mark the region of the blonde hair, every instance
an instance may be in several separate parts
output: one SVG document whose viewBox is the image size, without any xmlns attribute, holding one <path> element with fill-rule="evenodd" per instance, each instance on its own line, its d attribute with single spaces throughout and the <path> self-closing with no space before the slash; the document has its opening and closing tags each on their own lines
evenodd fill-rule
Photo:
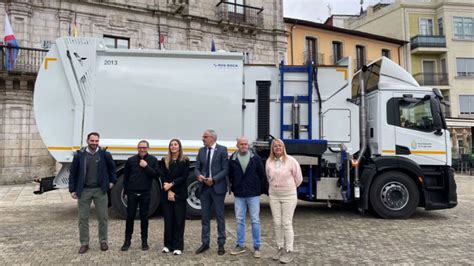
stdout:
<svg viewBox="0 0 474 266">
<path fill-rule="evenodd" d="M 272 142 L 271 144 L 270 153 L 268 160 L 274 160 L 277 158 L 274 153 L 274 145 L 277 143 L 281 144 L 283 149 L 283 153 L 281 157 L 283 162 L 286 162 L 287 156 L 288 156 L 286 152 L 285 144 L 284 143 L 281 139 L 275 138 Z"/>
<path fill-rule="evenodd" d="M 166 157 L 165 158 L 165 165 L 168 170 L 169 168 L 169 166 L 172 159 L 171 149 L 170 148 L 171 144 L 173 141 L 177 142 L 179 147 L 178 156 L 177 160 L 180 161 L 189 160 L 188 157 L 183 154 L 182 145 L 180 140 L 178 139 L 171 139 L 168 146 L 168 153 Z"/>
</svg>

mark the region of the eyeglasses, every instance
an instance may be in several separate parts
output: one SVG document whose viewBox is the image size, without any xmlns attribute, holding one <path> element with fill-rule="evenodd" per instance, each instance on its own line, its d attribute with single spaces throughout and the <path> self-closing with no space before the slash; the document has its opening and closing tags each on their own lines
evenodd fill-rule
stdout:
<svg viewBox="0 0 474 266">
<path fill-rule="evenodd" d="M 211 136 L 204 136 L 206 135 L 202 136 L 202 138 L 209 138 Z"/>
<path fill-rule="evenodd" d="M 148 149 L 148 147 L 138 147 L 138 149 Z"/>
</svg>

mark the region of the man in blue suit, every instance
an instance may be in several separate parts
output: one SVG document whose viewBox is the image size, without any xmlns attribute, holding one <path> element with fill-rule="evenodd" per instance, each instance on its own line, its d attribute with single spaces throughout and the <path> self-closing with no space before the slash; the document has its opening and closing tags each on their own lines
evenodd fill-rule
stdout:
<svg viewBox="0 0 474 266">
<path fill-rule="evenodd" d="M 199 150 L 196 161 L 195 172 L 198 181 L 201 182 L 200 187 L 201 192 L 200 197 L 202 212 L 202 232 L 201 237 L 202 245 L 196 250 L 196 254 L 202 253 L 209 249 L 210 239 L 210 226 L 211 206 L 214 206 L 217 222 L 218 236 L 217 240 L 218 246 L 218 255 L 225 254 L 224 244 L 226 239 L 224 211 L 224 201 L 228 186 L 227 176 L 228 172 L 228 152 L 226 147 L 216 143 L 217 135 L 214 130 L 209 129 L 203 132 L 202 138 L 204 146 Z"/>
</svg>

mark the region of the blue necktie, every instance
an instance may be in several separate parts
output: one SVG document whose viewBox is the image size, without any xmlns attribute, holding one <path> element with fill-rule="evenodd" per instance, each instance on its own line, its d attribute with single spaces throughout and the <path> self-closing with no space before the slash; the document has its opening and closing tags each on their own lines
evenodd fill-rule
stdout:
<svg viewBox="0 0 474 266">
<path fill-rule="evenodd" d="M 208 148 L 207 158 L 205 168 L 205 175 L 206 173 L 205 177 L 209 177 L 210 175 L 210 171 L 211 155 L 211 151 L 212 147 Z"/>
</svg>

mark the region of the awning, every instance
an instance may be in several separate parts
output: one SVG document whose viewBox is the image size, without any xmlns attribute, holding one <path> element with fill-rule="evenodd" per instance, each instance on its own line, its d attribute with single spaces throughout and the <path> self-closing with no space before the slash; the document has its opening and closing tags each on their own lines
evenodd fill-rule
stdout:
<svg viewBox="0 0 474 266">
<path fill-rule="evenodd" d="M 474 127 L 474 119 L 468 118 L 446 118 L 446 121 L 448 128 L 469 128 Z"/>
</svg>

